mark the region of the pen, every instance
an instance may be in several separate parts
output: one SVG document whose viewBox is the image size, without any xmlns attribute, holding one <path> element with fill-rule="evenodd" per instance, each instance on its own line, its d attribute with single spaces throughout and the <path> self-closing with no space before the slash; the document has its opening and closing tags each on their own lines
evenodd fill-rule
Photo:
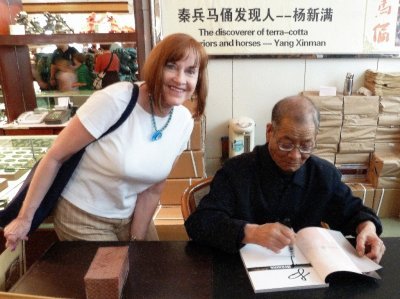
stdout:
<svg viewBox="0 0 400 299">
<path fill-rule="evenodd" d="M 308 267 L 312 267 L 313 266 L 309 263 L 305 263 L 303 264 L 284 265 L 267 266 L 257 267 L 251 267 L 247 269 L 249 272 L 254 271 L 273 270 L 289 269 L 298 268 Z"/>
<path fill-rule="evenodd" d="M 281 223 L 292 229 L 291 221 L 290 218 L 284 218 L 283 222 Z M 294 248 L 292 243 L 291 243 L 288 245 L 289 247 L 290 256 L 293 257 L 295 256 L 294 252 Z"/>
</svg>

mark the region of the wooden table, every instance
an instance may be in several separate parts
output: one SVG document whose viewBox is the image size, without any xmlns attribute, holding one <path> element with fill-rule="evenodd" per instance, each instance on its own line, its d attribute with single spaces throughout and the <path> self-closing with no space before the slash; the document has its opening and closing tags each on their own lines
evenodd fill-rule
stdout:
<svg viewBox="0 0 400 299">
<path fill-rule="evenodd" d="M 339 281 L 332 284 L 328 288 L 279 292 L 258 294 L 254 293 L 241 260 L 239 254 L 230 255 L 207 247 L 200 246 L 190 241 L 136 242 L 130 243 L 129 257 L 130 261 L 130 270 L 124 289 L 123 298 L 250 298 L 364 298 L 400 298 L 400 268 L 398 264 L 398 255 L 400 251 L 400 238 L 383 238 L 387 247 L 387 251 L 381 262 L 383 269 L 377 271 L 383 279 L 374 283 L 359 281 Z M 38 295 L 55 296 L 71 298 L 85 298 L 85 292 L 83 278 L 99 246 L 115 246 L 128 244 L 121 242 L 57 242 L 44 254 L 15 285 L 10 292 Z"/>
</svg>

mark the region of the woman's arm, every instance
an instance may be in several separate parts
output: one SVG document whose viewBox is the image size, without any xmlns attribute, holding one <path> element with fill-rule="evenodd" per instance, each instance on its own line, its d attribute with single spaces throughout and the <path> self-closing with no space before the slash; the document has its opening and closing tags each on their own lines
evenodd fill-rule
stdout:
<svg viewBox="0 0 400 299">
<path fill-rule="evenodd" d="M 160 199 L 161 193 L 163 189 L 165 184 L 165 180 L 155 184 L 139 194 L 138 194 L 135 208 L 133 218 L 131 229 L 131 239 L 143 240 L 145 238 L 149 226 L 158 204 Z"/>
<path fill-rule="evenodd" d="M 84 127 L 76 115 L 71 120 L 67 127 L 61 132 L 53 144 L 40 162 L 32 179 L 31 184 L 23 204 L 17 218 L 4 228 L 4 235 L 6 239 L 6 247 L 15 248 L 19 240 L 26 239 L 30 228 L 33 217 L 43 198 L 47 191 L 50 187 L 57 173 L 63 162 L 67 160 L 70 156 L 78 151 L 95 139 Z"/>
</svg>

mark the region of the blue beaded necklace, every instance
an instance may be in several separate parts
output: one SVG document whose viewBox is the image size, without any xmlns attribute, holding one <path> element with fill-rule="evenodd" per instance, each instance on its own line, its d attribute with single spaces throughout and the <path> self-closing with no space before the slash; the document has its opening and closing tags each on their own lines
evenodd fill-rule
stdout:
<svg viewBox="0 0 400 299">
<path fill-rule="evenodd" d="M 162 138 L 162 132 L 166 129 L 170 122 L 171 121 L 174 108 L 173 106 L 171 110 L 170 110 L 167 122 L 164 125 L 161 129 L 157 129 L 154 113 L 153 100 L 151 95 L 149 95 L 150 101 L 151 114 L 152 126 L 155 131 L 152 135 L 151 137 L 151 141 L 156 141 Z"/>
</svg>

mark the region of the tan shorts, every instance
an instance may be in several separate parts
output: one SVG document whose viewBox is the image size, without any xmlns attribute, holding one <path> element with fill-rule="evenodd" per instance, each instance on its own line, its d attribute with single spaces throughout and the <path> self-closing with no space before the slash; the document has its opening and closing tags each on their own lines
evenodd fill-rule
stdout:
<svg viewBox="0 0 400 299">
<path fill-rule="evenodd" d="M 90 214 L 78 208 L 62 197 L 60 197 L 59 201 L 53 213 L 54 217 L 54 227 L 58 237 L 61 240 L 73 241 L 74 240 L 101 241 L 128 241 L 130 238 L 130 231 L 132 218 L 116 219 L 102 217 Z M 158 236 L 153 221 L 152 221 L 150 225 L 146 236 L 146 240 L 158 240 Z"/>
</svg>

